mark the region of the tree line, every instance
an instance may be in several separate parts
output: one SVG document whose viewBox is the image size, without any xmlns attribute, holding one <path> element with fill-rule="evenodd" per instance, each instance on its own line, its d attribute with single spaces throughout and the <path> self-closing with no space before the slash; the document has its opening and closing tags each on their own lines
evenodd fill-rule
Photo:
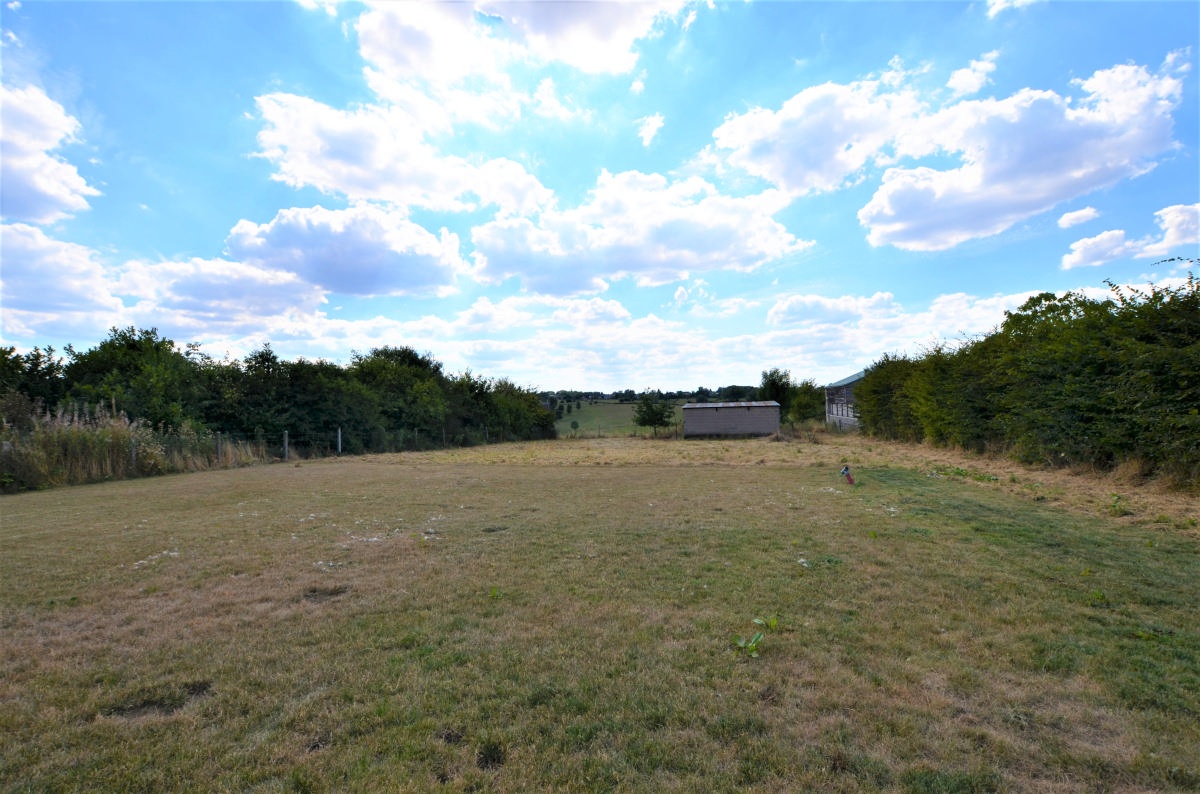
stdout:
<svg viewBox="0 0 1200 794">
<path fill-rule="evenodd" d="M 240 360 L 214 360 L 193 343 L 180 347 L 153 329 L 115 328 L 96 347 L 80 352 L 68 346 L 61 356 L 51 347 L 17 355 L 14 348 L 0 348 L 0 408 L 5 426 L 29 429 L 39 416 L 61 413 L 64 406 L 88 406 L 139 421 L 162 432 L 223 433 L 246 439 L 275 441 L 286 431 L 295 447 L 318 453 L 331 451 L 340 440 L 343 451 L 354 454 L 554 437 L 554 415 L 533 392 L 504 379 L 484 379 L 470 373 L 448 374 L 432 356 L 407 347 L 381 347 L 364 354 L 356 353 L 345 367 L 322 360 L 281 360 L 267 344 Z"/>
<path fill-rule="evenodd" d="M 863 432 L 881 438 L 946 445 L 970 450 L 1006 452 L 1025 462 L 1110 470 L 1127 465 L 1143 476 L 1156 472 L 1184 485 L 1200 485 L 1200 283 L 1192 275 L 1177 288 L 1122 289 L 1108 281 L 1112 297 L 1097 300 L 1078 293 L 1039 293 L 1011 312 L 994 332 L 955 347 L 939 343 L 918 356 L 887 355 L 869 367 L 853 392 Z"/>
</svg>

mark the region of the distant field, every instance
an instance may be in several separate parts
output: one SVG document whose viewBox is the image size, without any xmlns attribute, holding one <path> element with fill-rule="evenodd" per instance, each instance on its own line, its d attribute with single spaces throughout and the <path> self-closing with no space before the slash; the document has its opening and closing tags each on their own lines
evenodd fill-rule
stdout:
<svg viewBox="0 0 1200 794">
<path fill-rule="evenodd" d="M 643 433 L 649 435 L 650 429 L 638 427 L 634 422 L 633 415 L 635 404 L 612 401 L 598 401 L 594 403 L 582 401 L 581 408 L 574 409 L 555 424 L 560 438 L 579 437 L 629 436 Z M 573 422 L 578 422 L 578 428 L 571 427 Z"/>
<path fill-rule="evenodd" d="M 822 443 L 599 438 L 273 465 L 19 494 L 0 499 L 0 787 L 5 791 L 807 791 L 965 792 L 1194 791 L 1200 786 L 1200 508 L 1195 497 L 844 436 L 821 436 Z M 857 477 L 853 488 L 838 473 L 846 463 Z"/>
<path fill-rule="evenodd" d="M 572 402 L 572 412 L 556 422 L 556 428 L 560 438 L 594 438 L 640 436 L 655 437 L 655 433 L 651 428 L 637 426 L 634 421 L 635 403 L 604 400 L 591 403 L 584 400 L 578 409 Z M 673 422 L 682 425 L 681 401 L 676 408 Z M 657 436 L 669 435 L 671 431 L 665 428 L 658 428 Z M 578 423 L 578 427 L 572 427 L 573 422 Z"/>
</svg>

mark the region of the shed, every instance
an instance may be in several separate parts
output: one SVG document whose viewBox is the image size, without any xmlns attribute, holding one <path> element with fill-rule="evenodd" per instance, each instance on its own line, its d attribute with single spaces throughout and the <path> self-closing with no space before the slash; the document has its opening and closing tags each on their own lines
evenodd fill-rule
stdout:
<svg viewBox="0 0 1200 794">
<path fill-rule="evenodd" d="M 826 386 L 825 391 L 826 413 L 826 423 L 842 429 L 857 428 L 859 424 L 854 395 L 855 386 L 862 381 L 865 375 L 865 371 L 859 371 L 853 375 Z"/>
<path fill-rule="evenodd" d="M 682 407 L 684 437 L 713 436 L 751 436 L 770 435 L 778 432 L 780 421 L 780 404 L 775 401 L 690 403 Z"/>
</svg>

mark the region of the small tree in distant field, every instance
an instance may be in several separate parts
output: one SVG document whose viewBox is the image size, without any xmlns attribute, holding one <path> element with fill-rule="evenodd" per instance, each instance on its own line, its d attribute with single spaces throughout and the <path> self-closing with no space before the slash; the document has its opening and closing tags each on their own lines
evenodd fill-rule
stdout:
<svg viewBox="0 0 1200 794">
<path fill-rule="evenodd" d="M 634 409 L 634 421 L 636 425 L 644 427 L 648 426 L 652 428 L 652 433 L 657 436 L 657 427 L 669 427 L 674 417 L 675 405 L 664 398 L 660 392 L 647 391 L 642 393 Z"/>
</svg>

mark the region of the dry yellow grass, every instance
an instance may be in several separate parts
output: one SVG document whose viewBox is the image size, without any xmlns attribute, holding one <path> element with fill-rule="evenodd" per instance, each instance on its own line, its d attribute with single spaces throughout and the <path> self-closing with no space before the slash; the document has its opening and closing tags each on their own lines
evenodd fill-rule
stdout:
<svg viewBox="0 0 1200 794">
<path fill-rule="evenodd" d="M 1002 461 L 872 442 L 853 436 L 820 436 L 821 442 L 592 439 L 274 465 L 16 495 L 0 500 L 0 633 L 0 784 L 7 790 L 208 790 L 922 791 L 1182 790 L 1200 783 L 1197 503 L 1193 498 L 1092 476 L 1024 470 Z M 731 641 L 756 631 L 755 617 L 778 617 L 754 660 L 738 653 Z M 847 463 L 859 481 L 852 490 L 837 473 Z"/>
</svg>

